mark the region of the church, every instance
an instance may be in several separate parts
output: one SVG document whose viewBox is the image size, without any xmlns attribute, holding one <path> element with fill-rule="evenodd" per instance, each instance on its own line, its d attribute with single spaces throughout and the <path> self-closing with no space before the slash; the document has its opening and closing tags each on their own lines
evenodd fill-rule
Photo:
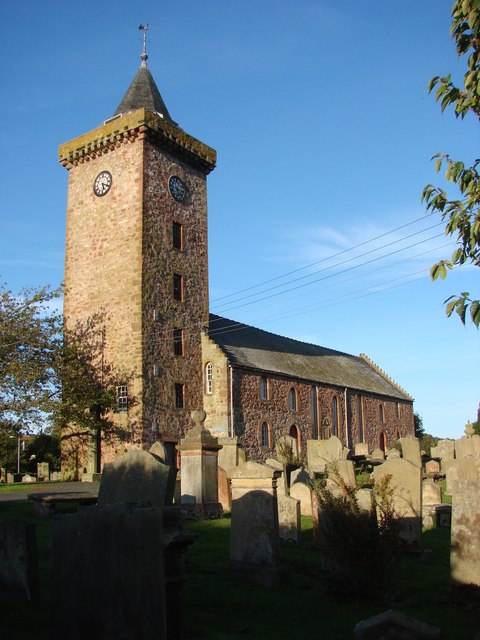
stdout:
<svg viewBox="0 0 480 640">
<path fill-rule="evenodd" d="M 145 40 L 140 67 L 117 109 L 97 128 L 59 146 L 59 161 L 68 171 L 64 315 L 66 330 L 86 325 L 94 318 L 101 318 L 101 351 L 97 364 L 117 371 L 115 424 L 119 435 L 79 434 L 74 447 L 64 454 L 63 464 L 74 478 L 91 478 L 122 449 L 148 449 L 154 441 L 162 441 L 172 462 L 176 460 L 176 446 L 192 426 L 190 411 L 203 407 L 206 413 L 205 427 L 217 438 L 238 438 L 248 458 L 261 461 L 271 456 L 280 436 L 293 436 L 299 453 L 305 452 L 307 440 L 336 436 L 353 451 L 356 443 L 367 443 L 370 449 L 385 448 L 398 439 L 414 433 L 413 398 L 365 355 L 355 356 L 284 337 L 208 313 L 207 177 L 216 165 L 216 151 L 188 134 L 172 119 L 148 67 Z"/>
</svg>

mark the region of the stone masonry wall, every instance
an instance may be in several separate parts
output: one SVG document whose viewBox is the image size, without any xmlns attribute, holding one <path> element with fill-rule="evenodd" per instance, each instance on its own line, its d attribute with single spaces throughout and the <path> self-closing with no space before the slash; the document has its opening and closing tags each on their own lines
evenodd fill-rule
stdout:
<svg viewBox="0 0 480 640">
<path fill-rule="evenodd" d="M 229 437 L 230 397 L 228 363 L 225 355 L 217 345 L 207 336 L 203 333 L 202 338 L 203 364 L 202 364 L 204 393 L 203 400 L 204 409 L 207 415 L 205 423 L 205 427 L 211 430 L 212 434 L 216 437 Z M 205 368 L 209 361 L 212 365 L 212 371 L 213 375 L 212 386 L 212 393 L 208 395 L 205 391 Z"/>
<path fill-rule="evenodd" d="M 272 456 L 276 442 L 280 436 L 290 434 L 291 427 L 295 425 L 300 434 L 302 454 L 306 455 L 306 439 L 313 439 L 313 422 L 311 392 L 313 384 L 280 376 L 268 376 L 268 400 L 261 400 L 259 391 L 261 374 L 236 368 L 234 372 L 234 421 L 235 435 L 240 436 L 249 459 L 262 460 Z M 317 384 L 318 438 L 329 438 L 333 433 L 332 399 L 337 398 L 338 418 L 338 437 L 353 450 L 355 443 L 363 441 L 368 443 L 370 451 L 379 446 L 380 433 L 385 432 L 387 445 L 400 437 L 414 434 L 412 402 L 400 401 L 398 407 L 398 418 L 395 399 L 379 397 L 366 393 L 361 394 L 363 415 L 364 437 L 360 439 L 359 430 L 357 392 L 347 391 L 347 405 L 349 432 L 348 437 L 345 426 L 345 393 L 343 389 Z M 271 434 L 271 445 L 268 449 L 261 446 L 261 426 L 264 421 L 269 425 Z M 297 401 L 296 411 L 290 410 L 289 397 L 291 388 L 295 389 Z M 384 422 L 380 420 L 380 403 L 384 412 Z"/>
</svg>

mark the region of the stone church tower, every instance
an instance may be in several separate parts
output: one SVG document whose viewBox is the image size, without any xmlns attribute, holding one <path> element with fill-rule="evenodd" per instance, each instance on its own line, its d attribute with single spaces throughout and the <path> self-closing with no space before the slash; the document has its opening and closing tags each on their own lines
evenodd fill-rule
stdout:
<svg viewBox="0 0 480 640">
<path fill-rule="evenodd" d="M 173 455 L 175 445 L 188 429 L 191 409 L 203 406 L 201 331 L 208 321 L 207 211 L 206 176 L 215 166 L 216 152 L 183 131 L 172 119 L 149 70 L 144 46 L 140 68 L 115 113 L 96 129 L 60 146 L 59 159 L 68 172 L 64 315 L 67 328 L 74 329 L 96 318 L 101 336 L 99 357 L 101 365 L 112 369 L 119 380 L 116 385 L 117 400 L 116 425 L 124 432 L 126 448 L 148 447 L 151 442 L 162 439 Z M 112 458 L 119 441 L 106 442 L 92 434 L 88 444 L 70 465 L 76 467 L 77 475 L 98 473 L 104 463 Z"/>
</svg>

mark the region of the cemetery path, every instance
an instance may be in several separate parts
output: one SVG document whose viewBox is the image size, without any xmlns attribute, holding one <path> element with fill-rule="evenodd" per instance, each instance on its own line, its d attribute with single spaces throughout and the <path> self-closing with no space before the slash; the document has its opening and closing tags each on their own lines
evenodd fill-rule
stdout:
<svg viewBox="0 0 480 640">
<path fill-rule="evenodd" d="M 29 493 L 41 492 L 44 493 L 50 492 L 55 493 L 91 492 L 93 494 L 98 494 L 99 484 L 98 482 L 56 482 L 54 483 L 43 483 L 37 486 L 36 484 L 28 485 L 28 490 L 24 490 L 20 491 L 16 490 L 8 491 L 8 489 L 0 491 L 0 503 L 14 501 L 27 501 Z"/>
</svg>

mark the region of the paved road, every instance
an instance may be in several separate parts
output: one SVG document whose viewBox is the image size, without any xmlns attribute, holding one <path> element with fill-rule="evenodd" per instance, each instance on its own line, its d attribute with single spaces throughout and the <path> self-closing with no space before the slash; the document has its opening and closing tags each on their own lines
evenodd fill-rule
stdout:
<svg viewBox="0 0 480 640">
<path fill-rule="evenodd" d="M 60 483 L 57 482 L 53 483 L 44 483 L 37 485 L 34 483 L 28 486 L 28 490 L 20 491 L 10 491 L 6 488 L 0 491 L 0 503 L 11 501 L 26 501 L 29 493 L 40 492 L 65 493 L 78 492 L 90 492 L 93 494 L 98 494 L 99 484 L 98 482 L 70 482 Z"/>
</svg>

